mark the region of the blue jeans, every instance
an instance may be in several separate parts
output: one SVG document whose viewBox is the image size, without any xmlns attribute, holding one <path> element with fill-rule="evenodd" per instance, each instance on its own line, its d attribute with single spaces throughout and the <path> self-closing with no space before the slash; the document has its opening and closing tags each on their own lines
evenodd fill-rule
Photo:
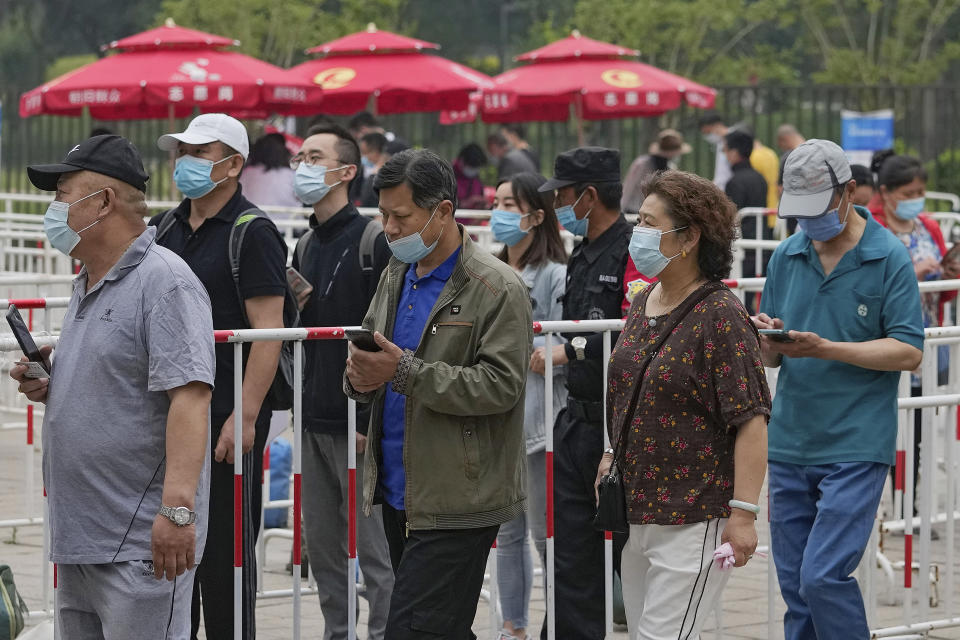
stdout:
<svg viewBox="0 0 960 640">
<path fill-rule="evenodd" d="M 503 619 L 510 622 L 515 629 L 527 628 L 529 620 L 529 603 L 533 580 L 534 569 L 528 541 L 528 529 L 533 538 L 542 566 L 546 568 L 545 555 L 546 524 L 545 519 L 545 450 L 528 454 L 527 485 L 528 504 L 526 512 L 501 526 L 497 540 L 497 578 Z"/>
<path fill-rule="evenodd" d="M 869 630 L 859 586 L 851 574 L 858 565 L 870 536 L 889 466 L 877 463 L 861 462 L 803 466 L 771 461 L 768 467 L 770 495 L 771 543 L 782 595 L 787 605 L 784 626 L 786 640 L 848 640 L 869 638 Z"/>
</svg>

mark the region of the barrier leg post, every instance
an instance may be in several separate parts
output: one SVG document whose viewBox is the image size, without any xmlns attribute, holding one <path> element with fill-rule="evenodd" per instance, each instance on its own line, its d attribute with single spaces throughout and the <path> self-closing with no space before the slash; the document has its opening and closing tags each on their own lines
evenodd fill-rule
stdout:
<svg viewBox="0 0 960 640">
<path fill-rule="evenodd" d="M 934 409 L 921 409 L 921 450 L 919 498 L 920 528 L 919 563 L 920 598 L 919 609 L 920 619 L 926 619 L 929 612 L 930 600 L 930 578 L 932 527 L 931 519 L 935 506 L 935 496 L 932 478 L 934 471 L 934 460 L 933 456 L 934 434 L 933 425 Z M 923 359 L 922 372 L 922 394 L 926 396 L 935 394 L 938 346 L 934 345 L 926 348 L 926 353 Z M 908 476 L 908 482 L 912 480 L 912 476 Z"/>
<path fill-rule="evenodd" d="M 546 508 L 546 538 L 545 597 L 548 640 L 556 640 L 555 619 L 555 552 L 553 507 L 554 503 L 553 482 L 553 455 L 554 451 L 553 430 L 554 419 L 553 394 L 553 367 L 552 362 L 553 334 L 547 333 L 545 337 L 545 398 L 545 436 Z"/>
<path fill-rule="evenodd" d="M 912 603 L 913 594 L 912 587 L 913 535 L 913 513 L 914 493 L 913 478 L 914 458 L 912 454 L 915 436 L 914 431 L 914 409 L 907 412 L 905 445 L 908 453 L 905 457 L 905 473 L 903 510 L 904 532 L 904 623 L 909 625 L 913 620 Z"/>
<path fill-rule="evenodd" d="M 242 499 L 243 491 L 242 462 L 243 422 L 242 397 L 243 359 L 242 342 L 236 342 L 234 349 L 234 393 L 235 397 L 234 420 L 234 600 L 233 620 L 235 640 L 242 640 L 242 622 L 243 618 L 242 605 L 243 581 L 242 577 L 243 565 L 243 524 L 242 520 L 243 512 Z"/>
<path fill-rule="evenodd" d="M 260 480 L 261 484 L 261 503 L 259 516 L 260 522 L 260 532 L 256 544 L 257 572 L 257 590 L 258 596 L 264 592 L 264 580 L 263 580 L 265 561 L 265 517 L 266 503 L 270 501 L 270 446 L 265 446 L 262 462 L 262 472 Z"/>
<path fill-rule="evenodd" d="M 606 634 L 613 633 L 613 536 L 611 531 L 604 531 L 604 573 L 605 595 L 605 624 Z M 607 367 L 603 366 L 603 402 L 604 408 L 603 431 L 604 449 L 608 448 L 610 444 L 606 421 L 606 411 Z M 611 349 L 611 340 L 610 331 L 603 331 L 603 363 L 607 363 L 610 357 Z"/>
<path fill-rule="evenodd" d="M 293 475 L 294 479 L 293 496 L 293 564 L 292 570 L 293 590 L 293 640 L 300 640 L 301 632 L 301 537 L 302 533 L 301 516 L 302 428 L 302 389 L 303 385 L 302 374 L 303 342 L 298 340 L 294 342 L 294 381 L 293 414 L 294 439 L 293 450 Z"/>
<path fill-rule="evenodd" d="M 348 553 L 347 562 L 348 566 L 347 577 L 348 621 L 348 640 L 355 640 L 356 634 L 357 600 L 356 583 L 357 561 L 357 524 L 356 501 L 356 401 L 348 399 L 347 462 L 347 539 Z"/>
</svg>

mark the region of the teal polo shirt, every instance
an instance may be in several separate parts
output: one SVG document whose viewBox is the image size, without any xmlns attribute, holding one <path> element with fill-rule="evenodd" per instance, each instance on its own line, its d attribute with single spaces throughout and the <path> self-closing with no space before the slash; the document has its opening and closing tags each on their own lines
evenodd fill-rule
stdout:
<svg viewBox="0 0 960 640">
<path fill-rule="evenodd" d="M 866 219 L 866 227 L 858 244 L 845 254 L 830 275 L 826 277 L 811 240 L 801 231 L 782 242 L 771 258 L 759 310 L 783 321 L 785 329 L 813 332 L 831 341 L 861 342 L 890 337 L 920 349 L 924 348 L 920 296 L 911 257 L 901 241 L 875 221 L 867 209 L 856 207 L 857 214 Z M 769 424 L 769 460 L 800 465 L 815 465 L 839 462 L 872 462 L 893 464 L 897 426 L 897 397 L 900 372 L 875 371 L 839 362 L 819 359 L 783 357 Z"/>
</svg>

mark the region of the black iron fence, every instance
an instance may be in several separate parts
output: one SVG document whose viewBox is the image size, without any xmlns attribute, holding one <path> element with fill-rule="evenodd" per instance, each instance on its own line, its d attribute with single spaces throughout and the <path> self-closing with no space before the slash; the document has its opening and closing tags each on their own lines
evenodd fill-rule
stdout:
<svg viewBox="0 0 960 640">
<path fill-rule="evenodd" d="M 720 87 L 716 109 L 726 117 L 729 124 L 744 122 L 753 128 L 758 139 L 775 149 L 776 128 L 783 123 L 793 123 L 807 138 L 818 137 L 840 141 L 842 109 L 865 111 L 887 108 L 894 109 L 897 152 L 915 154 L 926 164 L 930 175 L 929 189 L 960 193 L 960 86 L 804 86 Z M 4 116 L 0 130 L 0 191 L 32 192 L 25 170 L 27 164 L 58 161 L 69 148 L 88 135 L 93 127 L 104 126 L 131 139 L 140 149 L 150 176 L 149 191 L 150 198 L 170 198 L 170 158 L 156 147 L 156 139 L 170 128 L 166 120 L 97 123 L 87 115 L 77 118 L 43 116 L 22 120 L 17 115 L 17 95 L 1 95 Z M 625 168 L 635 156 L 643 154 L 658 129 L 668 126 L 681 130 L 695 150 L 681 160 L 681 168 L 710 177 L 713 171 L 714 151 L 700 136 L 697 123 L 702 111 L 685 106 L 660 118 L 597 121 L 583 123 L 585 143 L 620 148 Z M 386 126 L 414 145 L 430 147 L 451 159 L 468 142 L 483 143 L 496 126 L 478 122 L 454 125 L 441 125 L 436 114 L 411 114 L 383 117 Z M 528 123 L 528 140 L 541 156 L 544 173 L 549 173 L 556 153 L 578 145 L 578 127 L 572 120 L 564 123 Z M 302 135 L 310 118 L 300 118 L 297 124 Z M 187 120 L 177 120 L 175 126 L 185 127 Z M 258 124 L 251 123 L 251 134 L 255 136 Z"/>
</svg>

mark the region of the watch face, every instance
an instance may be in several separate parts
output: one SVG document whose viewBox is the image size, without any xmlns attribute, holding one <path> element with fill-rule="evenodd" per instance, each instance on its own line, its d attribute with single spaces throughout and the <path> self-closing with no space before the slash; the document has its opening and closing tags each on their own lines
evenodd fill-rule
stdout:
<svg viewBox="0 0 960 640">
<path fill-rule="evenodd" d="M 185 507 L 178 507 L 173 510 L 175 523 L 181 526 L 185 525 L 189 522 L 190 516 L 190 510 Z"/>
<path fill-rule="evenodd" d="M 582 337 L 583 336 L 579 336 L 574 338 L 571 342 L 574 348 L 584 348 L 586 345 L 586 338 Z"/>
</svg>

